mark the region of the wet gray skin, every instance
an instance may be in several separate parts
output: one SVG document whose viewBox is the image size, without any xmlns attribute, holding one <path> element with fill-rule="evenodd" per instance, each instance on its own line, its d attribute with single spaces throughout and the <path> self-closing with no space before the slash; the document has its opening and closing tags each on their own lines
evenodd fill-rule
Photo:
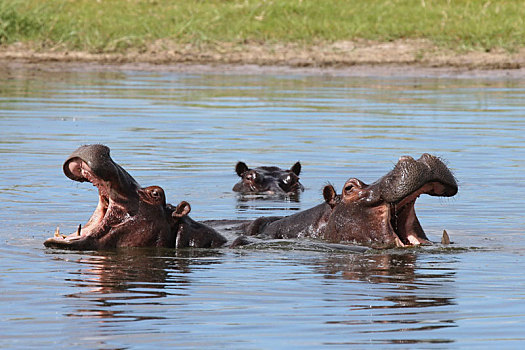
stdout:
<svg viewBox="0 0 525 350">
<path fill-rule="evenodd" d="M 98 205 L 90 219 L 74 233 L 64 237 L 56 230 L 55 235 L 43 243 L 47 247 L 86 250 L 109 249 L 121 247 L 219 247 L 227 241 L 219 233 L 207 226 L 192 220 L 188 215 L 191 209 L 190 205 L 184 201 L 175 207 L 166 203 L 165 193 L 161 187 L 153 186 L 142 188 L 137 181 L 110 157 L 110 149 L 103 145 L 87 145 L 80 147 L 69 156 L 62 167 L 66 176 L 75 181 L 82 182 L 90 182 L 98 189 L 99 195 Z"/>
<path fill-rule="evenodd" d="M 452 173 L 439 158 L 428 154 L 424 154 L 417 160 L 407 156 L 401 157 L 393 170 L 369 186 L 358 179 L 352 178 L 345 183 L 341 194 L 337 194 L 333 186 L 327 185 L 323 191 L 325 202 L 312 208 L 287 217 L 264 217 L 257 219 L 245 226 L 244 233 L 248 235 L 259 235 L 274 238 L 291 238 L 310 237 L 322 239 L 334 243 L 342 243 L 359 244 L 379 248 L 425 244 L 430 243 L 417 218 L 414 207 L 417 198 L 423 194 L 444 197 L 454 196 L 459 189 Z"/>
<path fill-rule="evenodd" d="M 304 190 L 303 186 L 299 181 L 299 175 L 301 171 L 301 166 L 300 162 L 296 162 L 290 169 L 286 170 L 273 166 L 264 166 L 251 169 L 243 162 L 238 162 L 235 169 L 238 176 L 242 179 L 233 186 L 233 191 L 245 194 L 281 195 L 298 193 Z"/>
</svg>

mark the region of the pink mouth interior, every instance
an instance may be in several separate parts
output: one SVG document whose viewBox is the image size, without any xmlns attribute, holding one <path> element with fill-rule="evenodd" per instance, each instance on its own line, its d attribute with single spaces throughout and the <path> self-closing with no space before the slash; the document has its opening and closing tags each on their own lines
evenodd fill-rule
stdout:
<svg viewBox="0 0 525 350">
<path fill-rule="evenodd" d="M 417 199 L 421 194 L 437 195 L 437 196 L 445 194 L 445 186 L 438 182 L 431 182 L 426 184 L 394 205 L 392 205 L 390 222 L 395 233 L 398 237 L 400 241 L 398 246 L 428 244 L 429 242 L 423 238 L 413 229 L 413 225 L 417 220 L 414 206 Z"/>
<path fill-rule="evenodd" d="M 78 231 L 67 236 L 63 236 L 55 233 L 55 239 L 63 239 L 66 241 L 76 240 L 89 235 L 104 224 L 104 220 L 107 216 L 111 200 L 109 196 L 109 184 L 96 176 L 88 165 L 88 164 L 77 157 L 69 162 L 67 166 L 72 175 L 80 182 L 87 181 L 93 184 L 93 186 L 97 187 L 99 194 L 99 202 L 94 212 L 86 224 Z"/>
</svg>

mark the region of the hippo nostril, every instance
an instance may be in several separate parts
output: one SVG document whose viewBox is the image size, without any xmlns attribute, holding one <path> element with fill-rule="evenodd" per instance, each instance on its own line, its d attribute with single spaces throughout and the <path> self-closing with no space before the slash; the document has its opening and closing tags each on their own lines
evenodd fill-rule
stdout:
<svg viewBox="0 0 525 350">
<path fill-rule="evenodd" d="M 72 158 L 71 160 L 67 161 L 64 165 L 63 169 L 66 176 L 73 180 L 82 182 L 83 170 L 83 161 L 78 158 Z"/>
</svg>

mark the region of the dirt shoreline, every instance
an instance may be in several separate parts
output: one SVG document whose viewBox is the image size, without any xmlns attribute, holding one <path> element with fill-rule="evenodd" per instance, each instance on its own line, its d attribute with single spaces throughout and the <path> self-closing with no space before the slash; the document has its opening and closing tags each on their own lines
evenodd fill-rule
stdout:
<svg viewBox="0 0 525 350">
<path fill-rule="evenodd" d="M 501 50 L 486 52 L 475 51 L 457 52 L 436 47 L 424 40 L 405 40 L 385 43 L 364 41 L 340 42 L 307 46 L 288 44 L 263 45 L 252 43 L 237 45 L 225 43 L 205 46 L 179 45 L 162 41 L 156 42 L 141 50 L 130 50 L 124 53 L 99 53 L 73 52 L 60 49 L 36 50 L 26 45 L 16 44 L 0 48 L 0 66 L 9 69 L 33 69 L 49 71 L 68 70 L 132 70 L 222 73 L 257 74 L 275 73 L 308 74 L 321 74 L 351 76 L 427 76 L 450 77 L 498 77 L 525 78 L 525 48 L 512 53 Z"/>
</svg>

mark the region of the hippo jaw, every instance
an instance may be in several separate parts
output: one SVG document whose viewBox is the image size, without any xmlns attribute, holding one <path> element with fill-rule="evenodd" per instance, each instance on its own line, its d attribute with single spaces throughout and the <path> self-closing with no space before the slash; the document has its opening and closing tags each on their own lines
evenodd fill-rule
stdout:
<svg viewBox="0 0 525 350">
<path fill-rule="evenodd" d="M 80 146 L 65 162 L 63 167 L 65 175 L 75 181 L 92 183 L 98 189 L 99 199 L 97 207 L 90 218 L 84 226 L 79 225 L 76 232 L 66 236 L 61 235 L 57 230 L 54 236 L 43 242 L 46 247 L 89 250 L 120 247 L 125 246 L 156 246 L 164 243 L 170 237 L 170 225 L 169 218 L 171 213 L 166 214 L 166 207 L 164 191 L 160 187 L 154 186 L 143 188 L 121 167 L 112 160 L 109 155 L 109 148 L 101 145 Z"/>
<path fill-rule="evenodd" d="M 336 195 L 332 186 L 327 186 L 324 191 L 325 201 L 333 208 L 323 236 L 328 240 L 336 242 L 348 241 L 381 248 L 395 246 L 410 246 L 430 243 L 421 226 L 415 212 L 415 203 L 418 197 L 423 194 L 434 196 L 448 197 L 456 195 L 458 189 L 454 176 L 439 158 L 424 153 L 418 161 L 410 157 L 401 157 L 392 171 L 371 185 L 367 185 L 356 179 L 351 179 L 346 182 L 341 195 Z"/>
</svg>

